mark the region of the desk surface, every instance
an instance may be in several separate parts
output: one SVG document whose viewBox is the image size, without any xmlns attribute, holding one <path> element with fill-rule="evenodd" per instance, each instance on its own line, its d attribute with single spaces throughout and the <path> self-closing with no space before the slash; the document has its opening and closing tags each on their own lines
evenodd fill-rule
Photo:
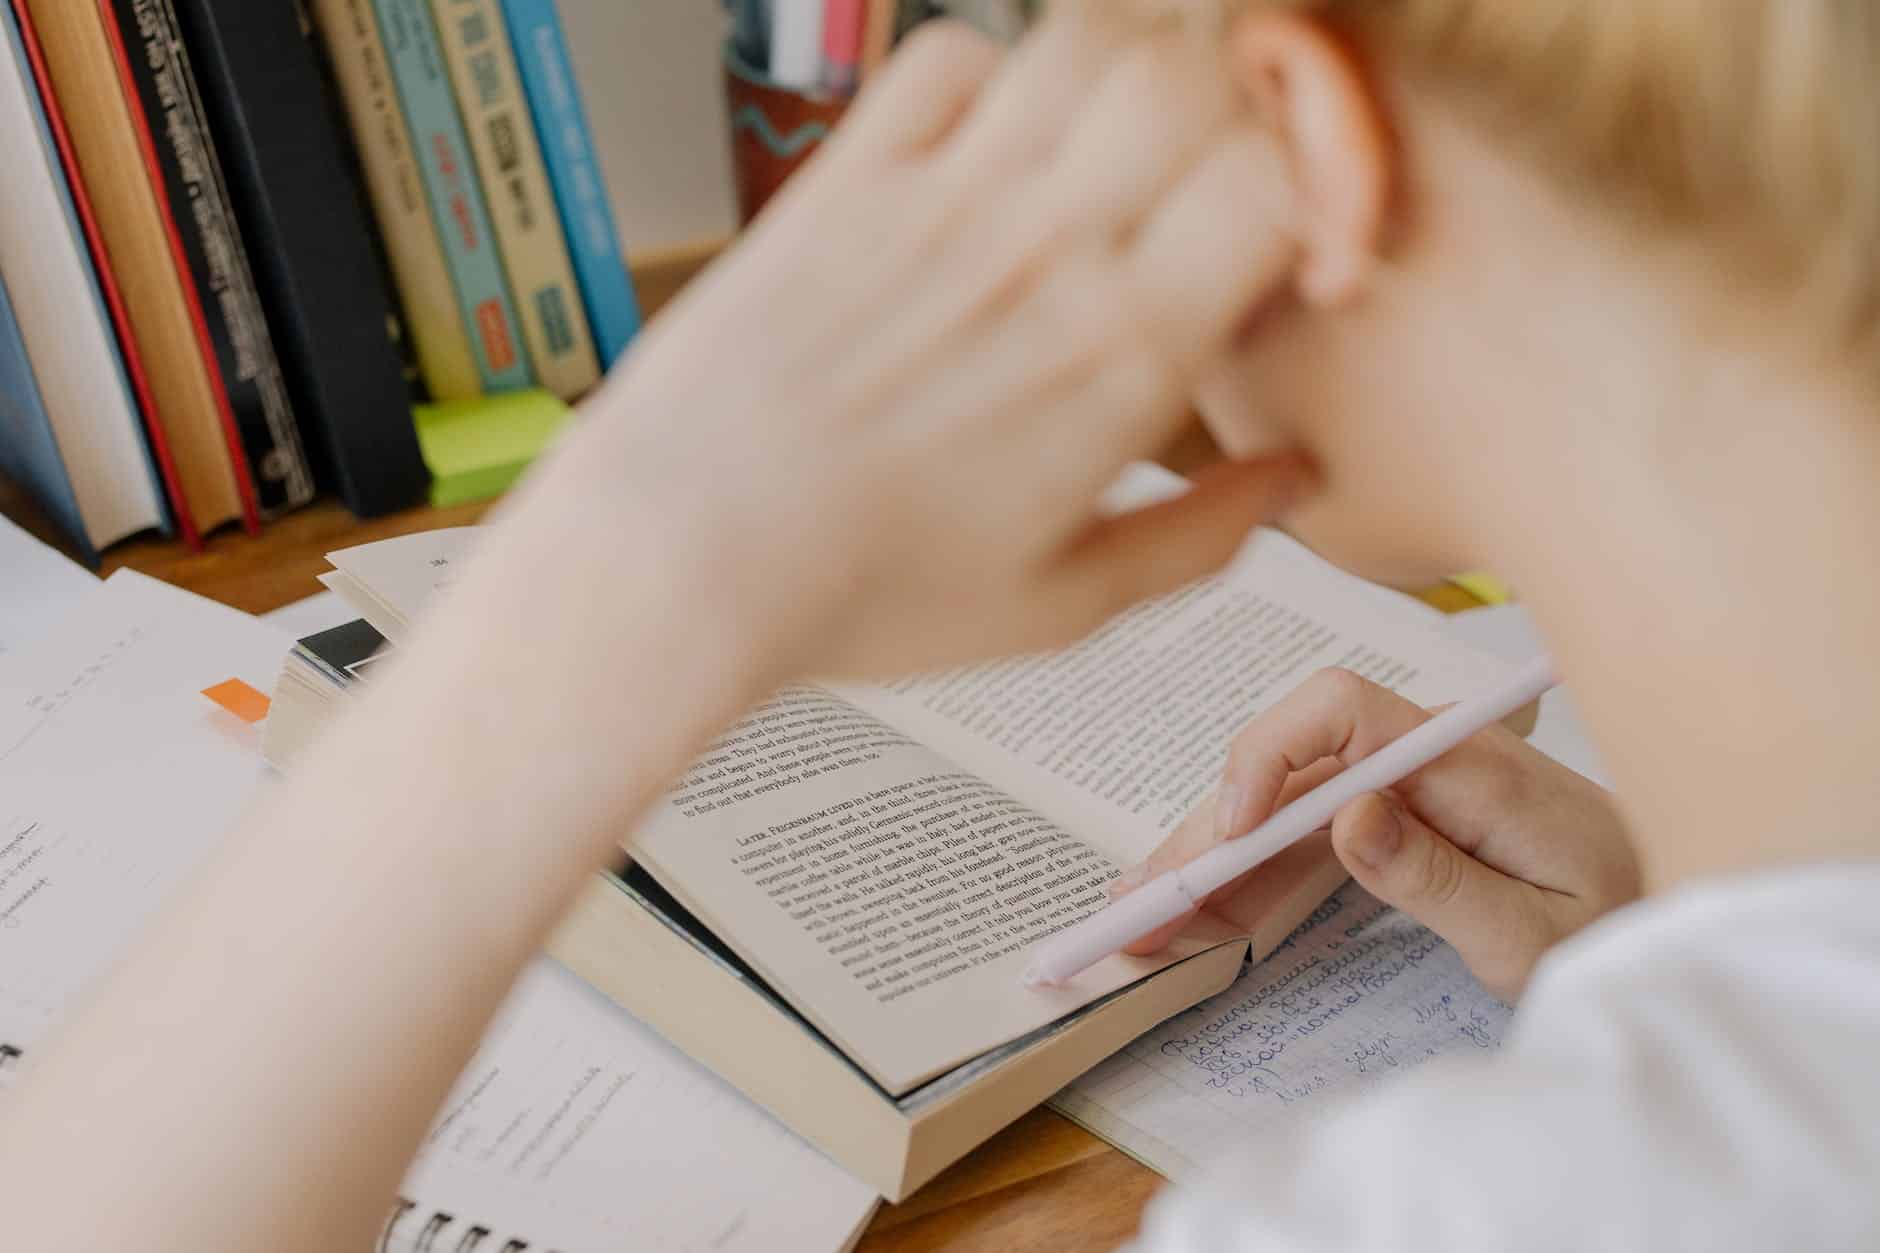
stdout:
<svg viewBox="0 0 1880 1253">
<path fill-rule="evenodd" d="M 1143 1206 L 1163 1182 L 1153 1172 L 1050 1111 L 1040 1108 L 1019 1119 L 900 1205 L 883 1206 L 859 1247 L 862 1253 L 901 1253 L 942 1248 L 970 1253 L 1039 1248 L 1109 1249 L 1134 1233 Z M 441 510 L 420 508 L 363 523 L 335 502 L 325 499 L 266 526 L 256 538 L 225 529 L 196 554 L 171 541 L 138 539 L 107 551 L 103 572 L 129 567 L 252 613 L 265 612 L 320 591 L 315 576 L 327 569 L 324 553 L 421 529 L 473 524 L 487 507 L 479 503 Z M 647 307 L 656 309 L 716 250 L 709 245 L 635 263 L 635 278 Z M 18 490 L 0 480 L 0 511 L 51 542 L 58 542 L 42 516 Z M 1175 469 L 1192 469 L 1212 456 L 1212 446 L 1197 428 L 1162 459 Z M 1459 589 L 1445 588 L 1425 595 L 1439 607 L 1452 610 L 1479 603 Z"/>
</svg>

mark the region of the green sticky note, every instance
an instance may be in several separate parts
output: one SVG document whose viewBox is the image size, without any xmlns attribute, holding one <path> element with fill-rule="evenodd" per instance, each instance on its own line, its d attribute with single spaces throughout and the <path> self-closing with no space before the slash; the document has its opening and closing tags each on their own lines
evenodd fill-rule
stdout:
<svg viewBox="0 0 1880 1253">
<path fill-rule="evenodd" d="M 430 494 L 431 505 L 443 507 L 492 498 L 503 493 L 551 442 L 572 414 L 567 404 L 544 390 L 527 390 L 414 407 L 414 420 L 421 453 L 433 477 Z"/>
</svg>

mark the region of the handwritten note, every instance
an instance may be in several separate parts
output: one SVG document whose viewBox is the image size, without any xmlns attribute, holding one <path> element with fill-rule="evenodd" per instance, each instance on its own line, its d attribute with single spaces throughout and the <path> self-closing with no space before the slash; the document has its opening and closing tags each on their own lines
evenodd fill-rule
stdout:
<svg viewBox="0 0 1880 1253">
<path fill-rule="evenodd" d="M 1140 1038 L 1054 1098 L 1054 1106 L 1171 1179 L 1190 1175 L 1219 1152 L 1283 1119 L 1305 1116 L 1329 1094 L 1359 1089 L 1451 1053 L 1487 1051 L 1498 1047 L 1512 1012 L 1474 982 L 1454 950 L 1429 931 L 1348 882 L 1266 961 L 1246 968 L 1234 986 Z"/>
</svg>

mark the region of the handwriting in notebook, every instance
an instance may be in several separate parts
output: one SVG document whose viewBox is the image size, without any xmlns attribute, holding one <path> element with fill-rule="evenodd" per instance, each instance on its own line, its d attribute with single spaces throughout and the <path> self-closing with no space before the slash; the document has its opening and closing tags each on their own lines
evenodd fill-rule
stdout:
<svg viewBox="0 0 1880 1253">
<path fill-rule="evenodd" d="M 1298 1116 L 1324 1095 L 1357 1088 L 1445 1055 L 1493 1050 L 1499 1043 L 1512 1011 L 1476 984 L 1453 949 L 1412 920 L 1348 883 L 1265 961 L 1248 968 L 1232 987 L 1137 1040 L 1054 1098 L 1058 1107 L 1173 1178 L 1191 1173 L 1211 1155 L 1283 1118 Z"/>
</svg>

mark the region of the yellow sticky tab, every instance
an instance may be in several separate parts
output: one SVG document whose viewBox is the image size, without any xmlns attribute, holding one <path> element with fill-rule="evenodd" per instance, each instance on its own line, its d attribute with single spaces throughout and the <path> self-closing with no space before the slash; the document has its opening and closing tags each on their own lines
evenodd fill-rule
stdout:
<svg viewBox="0 0 1880 1253">
<path fill-rule="evenodd" d="M 1475 572 L 1451 577 L 1449 582 L 1468 592 L 1486 604 L 1495 605 L 1506 603 L 1514 599 L 1511 590 L 1493 575 L 1483 572 Z"/>
<path fill-rule="evenodd" d="M 268 715 L 271 703 L 268 696 L 240 679 L 232 678 L 202 690 L 203 695 L 245 723 L 257 723 Z"/>
</svg>

